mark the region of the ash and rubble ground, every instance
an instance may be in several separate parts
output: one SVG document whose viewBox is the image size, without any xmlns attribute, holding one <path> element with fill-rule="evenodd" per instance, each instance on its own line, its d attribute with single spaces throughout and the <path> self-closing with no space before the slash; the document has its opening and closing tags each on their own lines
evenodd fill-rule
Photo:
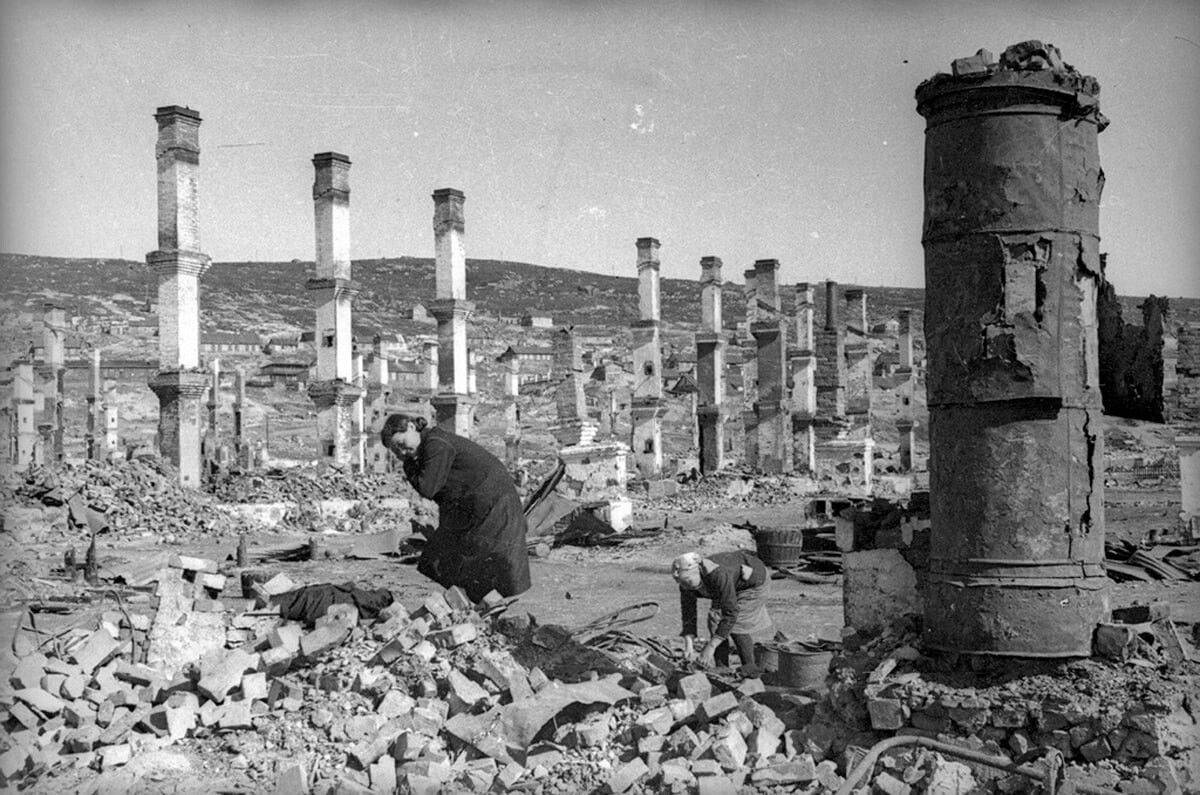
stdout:
<svg viewBox="0 0 1200 795">
<path fill-rule="evenodd" d="M 251 712 L 229 715 L 210 710 L 206 724 L 175 741 L 149 740 L 153 732 L 136 733 L 142 745 L 125 765 L 116 751 L 73 757 L 71 764 L 11 778 L 9 786 L 31 792 L 98 791 L 174 792 L 330 790 L 357 792 L 400 776 L 400 791 L 454 792 L 493 787 L 544 793 L 669 791 L 734 792 L 827 791 L 839 785 L 853 757 L 839 746 L 866 747 L 892 732 L 871 732 L 889 710 L 936 716 L 948 688 L 972 688 L 972 704 L 1050 697 L 1065 704 L 1092 702 L 1116 714 L 1117 732 L 1136 732 L 1124 713 L 1144 703 L 1195 718 L 1200 704 L 1195 662 L 1171 672 L 1143 659 L 1120 665 L 1096 661 L 951 673 L 916 653 L 920 638 L 909 625 L 836 659 L 831 693 L 754 699 L 771 706 L 779 723 L 762 732 L 763 713 L 750 704 L 737 708 L 747 721 L 730 716 L 692 718 L 687 732 L 721 745 L 692 759 L 675 746 L 694 743 L 675 715 L 662 733 L 636 727 L 645 715 L 664 708 L 656 698 L 565 713 L 536 758 L 518 770 L 489 762 L 436 729 L 423 759 L 388 772 L 354 757 L 362 744 L 386 728 L 377 719 L 385 689 L 458 710 L 446 684 L 450 668 L 473 673 L 466 655 L 480 646 L 519 653 L 526 675 L 535 663 L 569 683 L 591 668 L 603 676 L 604 658 L 593 654 L 562 660 L 522 636 L 520 617 L 529 614 L 538 623 L 576 628 L 632 604 L 655 601 L 659 612 L 628 631 L 670 645 L 679 631 L 677 591 L 667 572 L 671 558 L 682 551 L 754 548 L 750 533 L 733 525 L 795 525 L 805 510 L 787 478 L 756 478 L 747 493 L 745 479 L 734 474 L 705 480 L 666 500 L 637 500 L 638 524 L 664 527 L 663 532 L 610 547 L 559 547 L 531 561 L 534 587 L 509 608 L 511 638 L 477 621 L 482 638 L 459 649 L 437 649 L 430 664 L 394 663 L 387 688 L 354 684 L 382 644 L 367 623 L 344 642 L 287 674 L 295 701 L 265 700 Z M 128 464 L 125 472 L 63 472 L 64 492 L 87 484 L 88 497 L 125 506 L 112 514 L 114 530 L 97 538 L 100 571 L 155 572 L 172 554 L 219 560 L 231 576 L 221 598 L 236 602 L 238 573 L 226 562 L 249 523 L 216 509 L 210 496 L 180 494 L 146 464 Z M 0 535 L 5 639 L 11 640 L 30 603 L 64 610 L 36 613 L 39 631 L 87 638 L 101 620 L 122 622 L 112 598 L 55 574 L 69 545 L 82 556 L 87 537 L 67 524 L 64 508 L 46 508 L 17 491 L 17 506 L 27 512 Z M 324 533 L 303 532 L 315 520 L 298 505 L 281 532 L 249 532 L 250 567 L 267 575 L 285 574 L 298 585 L 349 581 L 393 592 L 399 604 L 414 612 L 437 588 L 395 558 L 361 560 L 344 557 L 365 529 L 378 530 L 396 523 L 396 517 L 364 510 L 350 521 L 318 523 Z M 793 639 L 842 637 L 841 587 L 774 579 L 769 604 L 777 628 Z M 984 784 L 985 772 L 919 749 L 889 756 L 876 770 L 869 791 L 922 792 L 974 782 L 997 791 L 1023 791 L 1020 783 L 1001 778 Z M 1170 483 L 1107 488 L 1107 536 L 1137 543 L 1172 526 L 1179 507 L 1177 486 Z M 1179 727 L 1173 725 L 1141 758 L 1115 753 L 1073 773 L 1095 784 L 1135 792 L 1166 792 L 1199 786 L 1178 770 L 1163 772 L 1161 760 Z M 1180 635 L 1188 639 L 1200 620 L 1200 583 L 1193 580 L 1113 584 L 1113 606 L 1166 602 Z M 385 479 L 325 478 L 326 495 L 373 501 L 383 494 L 405 495 L 406 486 Z M 1022 742 L 1053 738 L 999 739 L 996 727 L 946 726 L 984 749 L 1016 756 Z M 264 480 L 232 486 L 244 500 L 256 487 L 270 497 L 312 495 L 313 481 Z M 272 552 L 304 545 L 318 535 L 328 556 L 317 561 L 270 562 Z M 1198 757 L 1174 750 L 1175 767 L 1195 765 Z M 10 716 L 5 724 L 7 745 L 23 728 Z M 869 679 L 890 658 L 895 668 L 881 682 Z M 474 711 L 511 698 L 491 691 Z M 403 518 L 430 518 L 418 502 Z M 127 608 L 153 615 L 148 598 Z M 307 779 L 291 779 L 300 763 Z M 1051 729 L 1067 737 L 1071 724 Z"/>
</svg>

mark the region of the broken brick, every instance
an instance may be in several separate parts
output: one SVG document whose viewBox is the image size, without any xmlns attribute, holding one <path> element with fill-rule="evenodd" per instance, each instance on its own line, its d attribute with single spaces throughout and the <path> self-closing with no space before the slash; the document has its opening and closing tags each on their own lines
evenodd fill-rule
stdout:
<svg viewBox="0 0 1200 795">
<path fill-rule="evenodd" d="M 300 643 L 300 649 L 303 656 L 310 659 L 315 659 L 330 650 L 342 644 L 350 634 L 350 628 L 340 624 L 325 624 L 302 636 Z"/>
<path fill-rule="evenodd" d="M 744 739 L 740 733 L 734 730 L 725 730 L 714 740 L 712 748 L 714 757 L 727 772 L 740 768 L 745 764 L 748 748 Z"/>
<path fill-rule="evenodd" d="M 211 700 L 218 703 L 223 702 L 231 690 L 240 685 L 244 674 L 257 669 L 260 659 L 258 654 L 250 654 L 239 648 L 227 651 L 223 654 L 217 654 L 202 661 L 200 679 L 197 685 L 198 691 Z"/>
<path fill-rule="evenodd" d="M 96 630 L 81 647 L 73 651 L 71 657 L 84 673 L 90 674 L 109 660 L 120 650 L 120 644 L 106 630 Z"/>
<path fill-rule="evenodd" d="M 25 688 L 14 691 L 13 696 L 30 707 L 42 713 L 50 715 L 56 715 L 64 708 L 64 702 L 60 698 L 51 694 L 39 687 Z"/>
<path fill-rule="evenodd" d="M 697 778 L 698 791 L 698 795 L 737 795 L 738 788 L 732 780 L 725 776 L 716 775 Z"/>
<path fill-rule="evenodd" d="M 738 707 L 738 700 L 735 694 L 729 691 L 711 697 L 700 704 L 696 711 L 697 716 L 702 723 L 711 722 L 731 712 Z"/>
<path fill-rule="evenodd" d="M 685 698 L 696 704 L 702 703 L 712 697 L 712 684 L 703 673 L 698 672 L 681 678 L 677 684 L 677 692 L 681 698 Z"/>
<path fill-rule="evenodd" d="M 617 768 L 609 778 L 607 783 L 609 791 L 615 794 L 625 792 L 632 788 L 638 781 L 648 774 L 649 770 L 644 761 L 639 757 L 635 757 L 633 760 Z"/>
</svg>

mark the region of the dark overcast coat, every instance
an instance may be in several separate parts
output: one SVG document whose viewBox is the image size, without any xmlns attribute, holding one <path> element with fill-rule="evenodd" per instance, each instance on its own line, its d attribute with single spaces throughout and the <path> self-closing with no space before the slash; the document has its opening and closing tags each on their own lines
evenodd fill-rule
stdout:
<svg viewBox="0 0 1200 795">
<path fill-rule="evenodd" d="M 498 459 L 474 442 L 436 427 L 424 430 L 415 457 L 405 462 L 405 474 L 418 493 L 434 501 L 439 507 L 439 525 L 423 549 L 417 570 L 446 587 L 460 585 L 472 600 L 478 601 L 492 589 L 507 597 L 527 591 L 531 585 L 526 542 L 527 527 L 520 499 L 509 473 Z"/>
</svg>

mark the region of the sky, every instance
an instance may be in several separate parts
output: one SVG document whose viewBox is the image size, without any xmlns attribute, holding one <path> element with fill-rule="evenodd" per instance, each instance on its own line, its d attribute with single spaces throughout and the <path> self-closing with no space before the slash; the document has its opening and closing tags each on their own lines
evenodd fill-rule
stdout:
<svg viewBox="0 0 1200 795">
<path fill-rule="evenodd" d="M 1079 2 L 942 0 L 671 2 L 413 0 L 409 2 L 0 0 L 0 252 L 142 260 L 156 245 L 155 108 L 184 105 L 200 112 L 200 249 L 217 261 L 313 260 L 312 155 L 331 150 L 350 156 L 352 257 L 433 256 L 432 190 L 449 186 L 465 192 L 467 257 L 511 260 L 617 275 L 636 276 L 636 239 L 660 239 L 663 276 L 698 279 L 701 256 L 719 255 L 732 282 L 757 259 L 778 258 L 783 282 L 834 280 L 865 285 L 924 286 L 921 238 L 924 125 L 912 97 L 918 84 L 960 57 L 1036 38 L 1059 46 L 1065 60 L 1101 82 L 1101 109 L 1112 123 L 1098 140 L 1106 181 L 1099 224 L 1110 277 L 1120 293 L 1200 297 L 1200 3 L 1195 0 L 1090 0 Z"/>
</svg>

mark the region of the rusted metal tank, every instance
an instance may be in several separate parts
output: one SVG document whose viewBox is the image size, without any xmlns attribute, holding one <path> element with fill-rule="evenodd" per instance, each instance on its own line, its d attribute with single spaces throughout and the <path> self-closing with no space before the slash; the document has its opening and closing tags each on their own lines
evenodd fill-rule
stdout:
<svg viewBox="0 0 1200 795">
<path fill-rule="evenodd" d="M 1096 137 L 1107 121 L 1099 114 L 1097 82 L 1063 64 L 1055 48 L 1027 41 L 1006 51 L 997 65 L 985 52 L 955 62 L 954 75 L 937 75 L 917 88 L 918 111 L 926 120 L 924 245 L 926 286 L 927 395 L 930 415 L 931 562 L 925 598 L 925 642 L 931 647 L 961 652 L 1034 657 L 1089 656 L 1094 626 L 1108 615 L 1109 585 L 1103 568 L 1104 536 L 1101 409 L 1096 342 L 1096 294 L 1100 275 L 1098 212 L 1103 181 Z"/>
</svg>

